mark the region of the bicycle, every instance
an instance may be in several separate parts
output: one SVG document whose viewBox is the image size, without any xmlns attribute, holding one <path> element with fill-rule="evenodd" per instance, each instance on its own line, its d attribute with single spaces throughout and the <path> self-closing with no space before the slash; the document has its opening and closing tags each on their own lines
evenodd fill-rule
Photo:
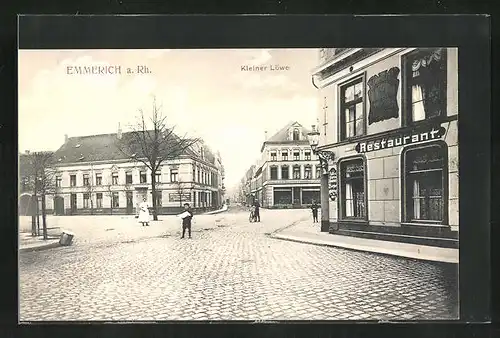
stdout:
<svg viewBox="0 0 500 338">
<path fill-rule="evenodd" d="M 255 213 L 253 209 L 252 211 L 251 209 L 249 217 L 249 222 L 251 223 L 256 221 Z"/>
</svg>

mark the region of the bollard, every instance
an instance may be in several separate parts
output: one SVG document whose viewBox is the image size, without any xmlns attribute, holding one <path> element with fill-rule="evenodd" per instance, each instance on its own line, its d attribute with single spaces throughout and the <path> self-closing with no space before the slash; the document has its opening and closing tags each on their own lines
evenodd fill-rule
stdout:
<svg viewBox="0 0 500 338">
<path fill-rule="evenodd" d="M 73 233 L 67 231 L 63 231 L 61 235 L 59 243 L 64 246 L 68 246 L 71 245 L 74 235 Z"/>
</svg>

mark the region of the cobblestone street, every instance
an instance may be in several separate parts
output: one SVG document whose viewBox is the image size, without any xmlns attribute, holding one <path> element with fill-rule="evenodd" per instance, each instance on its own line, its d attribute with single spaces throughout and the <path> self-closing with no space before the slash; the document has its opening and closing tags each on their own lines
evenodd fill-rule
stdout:
<svg viewBox="0 0 500 338">
<path fill-rule="evenodd" d="M 391 320 L 454 319 L 458 316 L 457 289 L 454 266 L 286 241 L 270 238 L 267 234 L 292 223 L 309 217 L 309 210 L 262 210 L 262 223 L 248 223 L 248 214 L 244 212 L 231 212 L 221 215 L 199 216 L 194 228 L 193 239 L 180 239 L 177 222 L 168 233 L 153 223 L 149 228 L 133 224 L 137 231 L 120 239 L 110 234 L 94 241 L 88 236 L 79 241 L 78 229 L 70 229 L 76 233 L 73 246 L 20 254 L 20 321 L 50 320 L 332 320 Z M 123 220 L 118 216 L 107 221 L 107 227 L 116 229 Z M 213 226 L 215 219 L 224 217 L 227 224 L 223 227 Z M 92 216 L 86 218 L 90 223 Z"/>
</svg>

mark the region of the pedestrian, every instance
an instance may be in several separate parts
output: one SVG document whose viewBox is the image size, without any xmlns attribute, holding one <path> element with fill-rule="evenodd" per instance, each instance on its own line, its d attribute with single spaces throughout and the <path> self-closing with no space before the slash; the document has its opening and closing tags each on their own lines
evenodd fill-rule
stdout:
<svg viewBox="0 0 500 338">
<path fill-rule="evenodd" d="M 138 216 L 139 222 L 140 223 L 142 223 L 142 226 L 149 226 L 150 216 L 149 211 L 149 207 L 147 203 L 146 198 L 144 198 L 142 203 L 140 204 L 139 209 L 140 207 L 139 214 L 139 218 Z"/>
<path fill-rule="evenodd" d="M 256 222 L 260 222 L 260 204 L 257 198 L 254 203 L 255 212 L 254 210 L 255 220 Z"/>
<path fill-rule="evenodd" d="M 318 221 L 318 211 L 319 207 L 315 200 L 313 200 L 312 203 L 311 207 L 313 218 L 313 223 L 317 223 Z"/>
<path fill-rule="evenodd" d="M 193 216 L 193 214 L 190 208 L 190 204 L 185 202 L 184 207 L 184 211 L 180 216 L 182 219 L 182 234 L 181 239 L 185 237 L 185 232 L 187 228 L 188 231 L 188 235 L 190 240 L 191 238 L 191 224 Z"/>
</svg>

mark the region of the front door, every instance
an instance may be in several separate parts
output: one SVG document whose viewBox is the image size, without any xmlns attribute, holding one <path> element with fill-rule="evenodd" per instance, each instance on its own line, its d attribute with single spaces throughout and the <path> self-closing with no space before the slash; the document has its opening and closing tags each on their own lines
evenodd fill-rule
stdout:
<svg viewBox="0 0 500 338">
<path fill-rule="evenodd" d="M 300 195 L 300 187 L 294 187 L 293 190 L 293 204 L 295 205 L 299 205 L 301 204 Z"/>
<path fill-rule="evenodd" d="M 56 196 L 54 199 L 54 207 L 55 215 L 64 215 L 64 198 L 60 196 Z"/>
<path fill-rule="evenodd" d="M 127 214 L 133 214 L 134 210 L 133 199 L 133 193 L 131 192 L 127 192 L 126 195 L 126 199 L 127 203 L 126 206 L 126 210 Z"/>
<path fill-rule="evenodd" d="M 77 208 L 77 195 L 75 194 L 71 194 L 70 201 L 71 211 L 72 213 L 76 212 Z"/>
</svg>

